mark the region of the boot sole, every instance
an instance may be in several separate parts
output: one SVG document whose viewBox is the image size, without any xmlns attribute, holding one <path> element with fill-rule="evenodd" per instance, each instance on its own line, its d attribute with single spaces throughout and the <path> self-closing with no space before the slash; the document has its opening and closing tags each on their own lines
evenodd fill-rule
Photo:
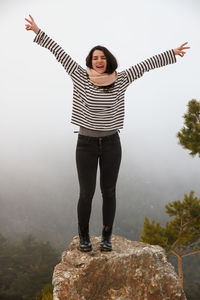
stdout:
<svg viewBox="0 0 200 300">
<path fill-rule="evenodd" d="M 112 251 L 112 248 L 108 248 L 103 246 L 100 246 L 100 250 L 103 251 L 107 252 Z"/>
<path fill-rule="evenodd" d="M 92 248 L 88 248 L 84 249 L 79 247 L 79 250 L 82 252 L 88 252 L 92 251 Z"/>
</svg>

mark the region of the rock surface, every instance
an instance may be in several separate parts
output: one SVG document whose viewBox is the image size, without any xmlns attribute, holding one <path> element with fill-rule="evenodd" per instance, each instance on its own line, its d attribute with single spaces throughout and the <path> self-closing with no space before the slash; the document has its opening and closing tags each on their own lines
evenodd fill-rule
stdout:
<svg viewBox="0 0 200 300">
<path fill-rule="evenodd" d="M 179 285 L 178 278 L 172 265 L 167 262 L 164 250 L 158 246 L 154 246 L 138 242 L 131 241 L 119 236 L 112 235 L 113 252 L 100 252 L 99 248 L 101 237 L 92 236 L 91 240 L 93 247 L 93 251 L 86 253 L 78 251 L 79 240 L 78 236 L 74 237 L 72 242 L 69 246 L 67 250 L 62 253 L 62 261 L 55 267 L 53 276 L 54 294 L 54 300 L 147 300 L 186 300 L 185 294 Z"/>
</svg>

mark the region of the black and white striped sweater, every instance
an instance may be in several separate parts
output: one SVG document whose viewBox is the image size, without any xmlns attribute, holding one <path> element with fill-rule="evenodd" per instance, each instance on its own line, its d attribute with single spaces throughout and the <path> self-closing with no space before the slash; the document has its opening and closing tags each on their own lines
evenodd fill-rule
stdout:
<svg viewBox="0 0 200 300">
<path fill-rule="evenodd" d="M 154 56 L 125 70 L 118 73 L 118 77 L 112 89 L 108 91 L 106 91 L 101 87 L 96 86 L 90 82 L 86 70 L 73 60 L 60 46 L 41 30 L 40 29 L 33 41 L 41 46 L 50 50 L 55 56 L 58 61 L 62 64 L 66 71 L 70 76 L 73 82 L 73 102 L 71 123 L 93 130 L 106 131 L 123 128 L 124 116 L 124 98 L 127 87 L 135 80 L 141 77 L 144 73 L 156 68 L 171 64 L 176 62 L 176 58 L 173 50 L 169 50 Z"/>
</svg>

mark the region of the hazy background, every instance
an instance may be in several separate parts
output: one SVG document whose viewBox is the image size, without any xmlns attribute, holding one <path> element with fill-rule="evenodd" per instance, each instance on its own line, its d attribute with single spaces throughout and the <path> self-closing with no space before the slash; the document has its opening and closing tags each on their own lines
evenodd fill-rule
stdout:
<svg viewBox="0 0 200 300">
<path fill-rule="evenodd" d="M 72 106 L 72 82 L 64 69 L 51 52 L 33 42 L 35 35 L 32 31 L 25 31 L 26 18 L 31 14 L 38 26 L 61 46 L 81 65 L 85 67 L 85 58 L 91 48 L 97 44 L 101 44 L 109 48 L 118 59 L 120 71 L 153 55 L 175 48 L 188 41 L 191 48 L 183 58 L 177 56 L 177 63 L 148 72 L 141 78 L 130 85 L 126 93 L 126 110 L 124 128 L 120 133 L 123 151 L 123 155 L 117 188 L 117 210 L 115 222 L 115 233 L 122 234 L 132 239 L 138 239 L 141 232 L 144 216 L 148 216 L 162 222 L 166 220 L 163 207 L 167 202 L 183 198 L 184 194 L 193 189 L 198 197 L 200 196 L 200 179 L 199 157 L 193 158 L 179 145 L 176 135 L 183 125 L 183 115 L 186 111 L 188 101 L 194 98 L 199 100 L 199 80 L 200 76 L 199 59 L 200 40 L 199 36 L 200 20 L 200 2 L 193 0 L 176 0 L 160 1 L 156 0 L 94 1 L 90 0 L 58 1 L 28 1 L 0 0 L 0 31 L 1 35 L 0 62 L 1 68 L 0 111 L 0 227 L 1 233 L 11 237 L 19 237 L 31 232 L 39 238 L 51 240 L 57 248 L 64 249 L 77 233 L 77 218 L 76 211 L 79 189 L 75 163 L 75 153 L 77 134 L 72 131 L 79 129 L 70 123 Z M 101 198 L 98 178 L 91 219 L 91 234 L 101 234 Z"/>
</svg>

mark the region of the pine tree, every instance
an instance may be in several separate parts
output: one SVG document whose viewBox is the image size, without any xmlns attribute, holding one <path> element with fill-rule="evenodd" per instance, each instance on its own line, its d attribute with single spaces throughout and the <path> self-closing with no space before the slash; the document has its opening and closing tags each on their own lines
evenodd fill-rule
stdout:
<svg viewBox="0 0 200 300">
<path fill-rule="evenodd" d="M 38 293 L 37 292 L 36 299 L 37 300 L 53 300 L 53 286 L 50 284 L 48 284 L 44 286 L 42 290 Z"/>
<path fill-rule="evenodd" d="M 185 126 L 177 133 L 177 136 L 179 140 L 179 144 L 182 145 L 183 148 L 191 150 L 190 155 L 192 156 L 196 156 L 194 155 L 198 154 L 200 158 L 200 102 L 199 102 L 194 99 L 192 99 L 188 104 L 188 109 L 187 113 L 183 116 L 185 120 L 184 122 Z"/>
<path fill-rule="evenodd" d="M 147 217 L 145 218 L 142 232 L 140 240 L 147 243 L 155 245 L 159 245 L 165 249 L 168 259 L 172 254 L 177 258 L 178 264 L 178 271 L 179 281 L 182 288 L 183 286 L 183 276 L 182 259 L 187 256 L 192 255 L 197 255 L 200 251 L 200 199 L 194 196 L 194 191 L 191 191 L 189 195 L 184 195 L 184 199 L 182 202 L 179 200 L 170 202 L 165 206 L 166 212 L 170 217 L 174 217 L 173 220 L 166 223 L 165 227 L 162 227 L 159 222 L 157 223 L 153 220 L 151 224 Z"/>
</svg>

